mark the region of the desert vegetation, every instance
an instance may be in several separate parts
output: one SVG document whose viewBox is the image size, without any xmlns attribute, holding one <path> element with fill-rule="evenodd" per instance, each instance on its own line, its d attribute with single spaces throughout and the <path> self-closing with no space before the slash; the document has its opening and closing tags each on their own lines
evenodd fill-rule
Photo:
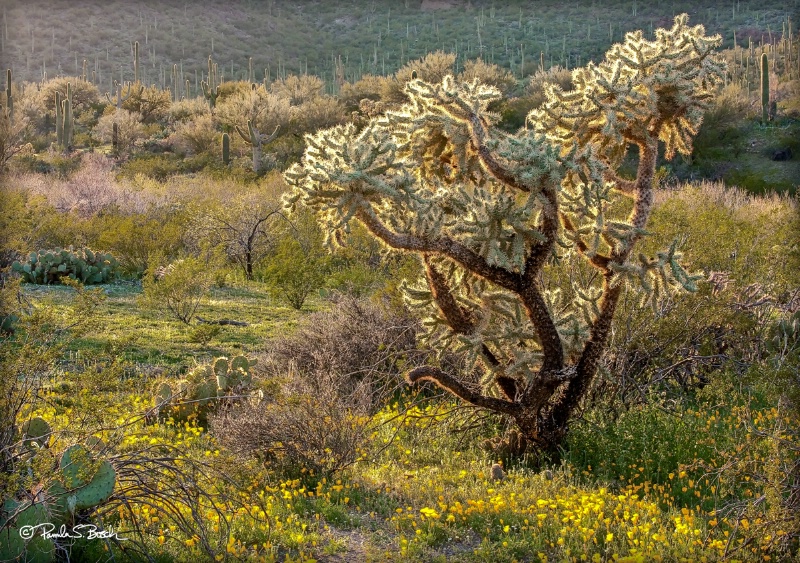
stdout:
<svg viewBox="0 0 800 563">
<path fill-rule="evenodd" d="M 800 472 L 800 216 L 797 199 L 800 126 L 800 54 L 791 2 L 780 12 L 747 1 L 666 9 L 635 2 L 538 6 L 428 1 L 395 4 L 237 2 L 224 12 L 210 4 L 113 2 L 99 12 L 74 4 L 45 26 L 32 24 L 48 3 L 4 4 L 0 34 L 6 88 L 0 102 L 0 561 L 793 561 L 800 553 Z M 303 32 L 319 42 L 299 45 Z"/>
</svg>

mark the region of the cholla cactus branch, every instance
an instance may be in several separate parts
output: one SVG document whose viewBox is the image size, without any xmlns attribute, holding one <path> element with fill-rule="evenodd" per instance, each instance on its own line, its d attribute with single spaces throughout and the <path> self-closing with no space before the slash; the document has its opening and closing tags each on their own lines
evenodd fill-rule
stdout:
<svg viewBox="0 0 800 563">
<path fill-rule="evenodd" d="M 705 36 L 702 26 L 689 27 L 683 14 L 670 30 L 658 30 L 654 41 L 645 40 L 641 32 L 627 33 L 624 43 L 613 46 L 602 63 L 573 71 L 573 91 L 550 87 L 546 103 L 528 116 L 528 127 L 512 135 L 498 130 L 488 104 L 500 98 L 499 90 L 476 81 L 460 84 L 450 75 L 436 84 L 413 78 L 405 87 L 408 104 L 371 119 L 360 129 L 349 123 L 306 136 L 307 148 L 302 161 L 284 174 L 292 189 L 284 201 L 289 209 L 301 204 L 313 209 L 335 242 L 348 233 L 350 220 L 358 221 L 390 248 L 417 253 L 423 261 L 425 277 L 403 286 L 408 303 L 427 315 L 423 323 L 428 344 L 441 351 L 448 349 L 464 352 L 483 372 L 481 393 L 455 376 L 428 365 L 410 372 L 409 382 L 432 381 L 471 404 L 511 416 L 528 442 L 543 448 L 555 448 L 564 437 L 569 421 L 589 388 L 607 343 L 617 302 L 626 285 L 640 290 L 646 301 L 673 288 L 693 290 L 696 278 L 681 267 L 676 245 L 652 258 L 634 255 L 653 207 L 653 182 L 659 143 L 664 142 L 667 155 L 689 152 L 713 86 L 725 69 L 712 53 L 720 38 Z M 550 259 L 557 255 L 560 260 L 584 260 L 601 273 L 561 294 L 548 290 L 544 280 L 560 271 Z M 631 144 L 638 147 L 639 160 L 635 179 L 621 179 L 618 169 Z M 627 218 L 613 216 L 613 200 L 622 194 L 633 198 L 633 210 Z"/>
</svg>

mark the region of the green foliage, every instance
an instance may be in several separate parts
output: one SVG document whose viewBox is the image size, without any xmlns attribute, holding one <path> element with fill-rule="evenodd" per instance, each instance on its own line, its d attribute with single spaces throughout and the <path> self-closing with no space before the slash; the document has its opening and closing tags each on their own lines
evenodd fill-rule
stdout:
<svg viewBox="0 0 800 563">
<path fill-rule="evenodd" d="M 222 329 L 219 325 L 201 323 L 193 327 L 189 335 L 189 341 L 195 343 L 205 346 L 214 338 L 219 335 Z"/>
<path fill-rule="evenodd" d="M 93 233 L 94 244 L 107 249 L 119 260 L 119 272 L 126 276 L 140 278 L 149 267 L 149 257 L 160 253 L 169 257 L 177 256 L 184 247 L 183 239 L 187 220 L 186 214 L 176 209 L 155 208 L 143 213 L 123 213 L 107 212 L 92 218 L 85 229 Z"/>
<path fill-rule="evenodd" d="M 95 252 L 88 248 L 83 248 L 76 251 L 71 246 L 67 249 L 56 248 L 51 250 L 40 250 L 29 254 L 27 260 L 23 263 L 16 261 L 12 264 L 12 270 L 20 274 L 25 282 L 36 284 L 58 284 L 66 277 L 79 281 L 84 284 L 96 284 L 107 283 L 115 278 L 118 274 L 119 263 L 115 257 L 109 253 Z"/>
<path fill-rule="evenodd" d="M 121 165 L 119 172 L 122 177 L 134 179 L 139 174 L 162 182 L 175 175 L 196 173 L 207 169 L 213 171 L 215 167 L 219 168 L 218 160 L 212 154 L 203 154 L 186 158 L 177 154 L 150 154 L 142 153 L 136 155 Z"/>
<path fill-rule="evenodd" d="M 189 257 L 172 262 L 166 266 L 159 265 L 159 260 L 151 259 L 149 267 L 142 282 L 143 292 L 140 303 L 143 306 L 156 310 L 166 311 L 172 316 L 184 323 L 189 324 L 207 293 L 212 283 L 212 276 L 207 265 L 200 259 Z"/>
<path fill-rule="evenodd" d="M 319 245 L 319 241 L 299 241 L 291 236 L 286 236 L 278 243 L 275 253 L 256 271 L 256 278 L 268 284 L 272 294 L 288 302 L 291 307 L 298 310 L 302 308 L 308 297 L 322 287 L 325 281 L 330 262 L 330 258 Z"/>
</svg>

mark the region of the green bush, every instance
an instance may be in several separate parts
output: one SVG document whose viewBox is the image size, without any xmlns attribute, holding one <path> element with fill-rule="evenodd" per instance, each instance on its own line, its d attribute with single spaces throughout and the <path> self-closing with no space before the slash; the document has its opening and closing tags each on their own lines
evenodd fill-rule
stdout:
<svg viewBox="0 0 800 563">
<path fill-rule="evenodd" d="M 145 213 L 124 214 L 120 213 L 105 213 L 91 218 L 89 228 L 96 231 L 95 244 L 112 252 L 120 261 L 120 272 L 124 275 L 138 278 L 143 275 L 149 264 L 149 257 L 159 252 L 168 257 L 174 257 L 182 250 L 186 215 L 173 208 L 154 208 Z"/>
<path fill-rule="evenodd" d="M 212 281 L 211 273 L 205 263 L 198 259 L 190 257 L 175 261 L 166 266 L 150 266 L 143 280 L 143 293 L 140 301 L 141 305 L 154 310 L 166 310 L 174 317 L 184 323 L 189 324 L 210 288 Z M 159 260 L 154 260 L 152 264 L 157 264 Z"/>
<path fill-rule="evenodd" d="M 273 295 L 288 302 L 291 307 L 300 310 L 309 296 L 320 289 L 324 284 L 329 266 L 330 258 L 321 247 L 308 244 L 304 245 L 293 237 L 287 237 L 279 242 L 275 254 L 257 271 L 256 278 L 268 284 Z"/>
</svg>

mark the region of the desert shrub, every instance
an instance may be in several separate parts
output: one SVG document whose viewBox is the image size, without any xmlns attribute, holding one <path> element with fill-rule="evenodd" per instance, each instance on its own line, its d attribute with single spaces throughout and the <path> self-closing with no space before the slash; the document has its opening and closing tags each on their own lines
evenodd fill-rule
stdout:
<svg viewBox="0 0 800 563">
<path fill-rule="evenodd" d="M 677 300 L 666 295 L 654 302 L 655 315 L 643 308 L 633 294 L 626 292 L 620 302 L 609 349 L 604 361 L 606 372 L 614 377 L 600 377 L 595 397 L 614 396 L 622 399 L 622 404 L 645 402 L 654 391 L 678 399 L 693 390 L 707 385 L 713 372 L 725 368 L 741 374 L 768 354 L 771 327 L 783 319 L 789 319 L 798 306 L 796 292 L 800 284 L 792 254 L 797 238 L 796 204 L 788 198 L 754 196 L 716 184 L 687 185 L 679 191 L 661 192 L 651 220 L 652 239 L 645 245 L 651 248 L 670 240 L 680 232 L 692 233 L 682 244 L 683 256 L 691 268 L 705 274 L 705 281 L 700 283 L 698 292 Z"/>
<path fill-rule="evenodd" d="M 169 122 L 178 123 L 192 121 L 199 117 L 206 115 L 210 115 L 210 109 L 207 102 L 203 98 L 197 97 L 196 98 L 182 99 L 171 104 L 168 113 Z"/>
<path fill-rule="evenodd" d="M 169 177 L 190 171 L 196 171 L 202 169 L 202 166 L 190 169 L 188 165 L 192 162 L 185 158 L 174 154 L 139 154 L 124 163 L 119 168 L 120 177 L 132 179 L 139 175 L 156 180 L 161 182 L 166 181 Z"/>
<path fill-rule="evenodd" d="M 28 125 L 28 121 L 26 117 L 17 117 L 12 121 L 11 116 L 7 108 L 0 108 L 0 178 L 4 175 L 6 164 L 13 156 L 23 150 L 23 144 L 27 135 Z"/>
<path fill-rule="evenodd" d="M 59 92 L 66 97 L 67 87 L 69 83 L 72 99 L 72 106 L 76 116 L 77 116 L 90 109 L 99 102 L 99 92 L 97 86 L 88 81 L 83 81 L 73 77 L 58 77 L 47 81 L 40 87 L 39 94 L 39 104 L 45 108 L 49 113 L 55 113 L 55 93 Z"/>
<path fill-rule="evenodd" d="M 409 316 L 399 314 L 381 305 L 347 296 L 340 299 L 329 310 L 314 313 L 291 335 L 272 340 L 262 361 L 263 369 L 269 376 L 278 377 L 288 369 L 298 377 L 309 381 L 315 389 L 329 383 L 329 378 L 334 378 L 336 388 L 355 390 L 362 381 L 369 384 L 371 413 L 382 406 L 383 401 L 402 384 L 402 370 L 422 357 L 423 353 L 418 351 L 416 342 L 417 322 Z"/>
<path fill-rule="evenodd" d="M 40 135 L 45 135 L 50 132 L 51 128 L 47 127 L 48 123 L 47 116 L 47 109 L 43 98 L 37 85 L 29 83 L 24 83 L 20 88 L 17 84 L 17 90 L 14 94 L 14 104 L 15 116 L 26 118 L 33 127 L 36 133 Z"/>
<path fill-rule="evenodd" d="M 280 136 L 286 128 L 293 114 L 290 106 L 289 99 L 267 92 L 265 88 L 261 87 L 252 90 L 247 90 L 236 93 L 217 104 L 215 116 L 225 129 L 230 131 L 232 147 L 242 147 L 243 152 L 249 152 L 249 148 L 244 151 L 244 142 L 236 131 L 237 127 L 247 134 L 247 124 L 250 120 L 259 132 L 269 135 L 278 128 Z"/>
<path fill-rule="evenodd" d="M 280 195 L 286 187 L 280 175 L 274 172 L 257 183 L 233 182 L 229 179 L 218 183 L 219 193 L 212 194 L 206 202 L 195 202 L 189 215 L 190 221 L 185 232 L 187 243 L 198 251 L 203 245 L 219 248 L 228 260 L 241 266 L 247 279 L 253 279 L 255 266 L 275 249 L 276 244 L 291 226 L 282 210 Z"/>
<path fill-rule="evenodd" d="M 332 291 L 342 293 L 356 297 L 362 297 L 368 295 L 383 285 L 384 278 L 379 270 L 366 264 L 360 263 L 353 263 L 334 269 L 328 277 L 325 283 L 325 287 Z"/>
<path fill-rule="evenodd" d="M 136 213 L 104 213 L 92 219 L 92 229 L 96 231 L 95 244 L 112 252 L 119 260 L 121 273 L 126 276 L 141 277 L 150 265 L 149 257 L 160 253 L 168 257 L 177 256 L 183 248 L 183 238 L 186 227 L 186 216 L 175 209 L 166 207 L 162 208 L 153 208 L 146 212 Z"/>
<path fill-rule="evenodd" d="M 211 419 L 209 428 L 222 444 L 239 456 L 255 458 L 276 470 L 297 475 L 310 469 L 312 475 L 330 475 L 354 463 L 361 455 L 361 449 L 372 432 L 372 420 L 367 411 L 366 386 L 361 385 L 350 391 L 340 389 L 331 383 L 312 387 L 305 381 L 295 378 L 282 384 L 275 395 L 257 404 L 243 404 Z"/>
<path fill-rule="evenodd" d="M 116 122 L 117 125 L 117 151 L 121 154 L 125 154 L 131 151 L 134 147 L 137 141 L 145 138 L 145 129 L 142 123 L 143 116 L 137 112 L 130 111 L 123 108 L 115 110 L 113 113 L 104 115 L 100 118 L 95 129 L 95 133 L 99 139 L 106 143 L 113 143 L 113 127 Z"/>
<path fill-rule="evenodd" d="M 292 120 L 293 128 L 292 132 L 298 134 L 336 125 L 344 121 L 345 116 L 343 107 L 339 100 L 330 96 L 321 96 L 304 103 L 297 107 Z"/>
<path fill-rule="evenodd" d="M 284 300 L 295 309 L 300 310 L 310 295 L 322 287 L 326 278 L 329 261 L 329 257 L 321 247 L 313 241 L 301 241 L 291 236 L 285 236 L 278 243 L 274 255 L 268 258 L 256 272 L 255 277 L 260 281 L 267 283 L 272 294 L 276 297 Z"/>
<path fill-rule="evenodd" d="M 340 89 L 339 98 L 349 112 L 356 110 L 363 99 L 369 99 L 375 101 L 380 100 L 380 94 L 384 87 L 384 83 L 387 79 L 383 77 L 368 74 L 362 76 L 359 80 L 354 83 L 344 83 Z"/>
<path fill-rule="evenodd" d="M 186 154 L 194 154 L 209 153 L 218 151 L 219 142 L 218 140 L 220 135 L 215 128 L 212 116 L 209 114 L 203 114 L 191 120 L 179 123 L 175 127 L 175 129 L 168 139 L 168 143 L 178 152 Z"/>
<path fill-rule="evenodd" d="M 480 59 L 473 60 L 465 61 L 464 66 L 464 70 L 459 74 L 458 79 L 462 81 L 471 82 L 477 79 L 482 83 L 491 85 L 497 88 L 506 96 L 510 94 L 516 87 L 516 80 L 511 72 L 494 64 L 487 63 Z"/>
<path fill-rule="evenodd" d="M 800 117 L 800 79 L 796 79 L 781 84 L 782 94 L 781 98 L 778 102 L 778 108 L 779 112 L 794 118 Z"/>
<path fill-rule="evenodd" d="M 539 70 L 530 77 L 526 90 L 526 95 L 530 100 L 532 107 L 539 107 L 546 99 L 546 87 L 551 84 L 556 85 L 563 91 L 568 91 L 573 89 L 572 72 L 559 66 L 555 66 L 545 70 Z"/>
<path fill-rule="evenodd" d="M 137 113 L 141 116 L 140 120 L 142 123 L 149 124 L 164 120 L 172 104 L 170 93 L 168 90 L 162 90 L 154 85 L 140 90 L 134 89 L 130 97 L 122 103 L 122 108 L 133 113 Z"/>
<path fill-rule="evenodd" d="M 170 315 L 184 323 L 189 324 L 209 289 L 212 281 L 207 265 L 202 261 L 196 258 L 189 257 L 175 261 L 165 266 L 156 266 L 157 260 L 152 261 L 153 265 L 147 271 L 142 283 L 143 293 L 140 299 L 140 305 L 158 311 L 167 311 Z"/>
<path fill-rule="evenodd" d="M 313 75 L 290 75 L 283 79 L 277 80 L 270 85 L 270 93 L 284 100 L 286 100 L 293 106 L 298 106 L 311 101 L 323 95 L 325 87 L 324 81 L 318 77 Z"/>
<path fill-rule="evenodd" d="M 744 133 L 740 130 L 743 122 L 754 109 L 753 103 L 748 97 L 742 86 L 732 83 L 723 88 L 714 99 L 710 108 L 705 112 L 702 125 L 693 143 L 693 157 L 699 161 L 712 158 L 728 160 L 731 155 L 736 156 L 744 149 Z"/>
<path fill-rule="evenodd" d="M 407 63 L 395 73 L 394 80 L 388 80 L 384 81 L 380 99 L 388 103 L 397 104 L 405 102 L 407 98 L 404 90 L 406 83 L 410 81 L 415 71 L 418 78 L 431 83 L 439 83 L 447 74 L 453 74 L 453 68 L 456 58 L 455 54 L 437 51 L 428 54 L 422 58 L 411 61 Z"/>
</svg>

